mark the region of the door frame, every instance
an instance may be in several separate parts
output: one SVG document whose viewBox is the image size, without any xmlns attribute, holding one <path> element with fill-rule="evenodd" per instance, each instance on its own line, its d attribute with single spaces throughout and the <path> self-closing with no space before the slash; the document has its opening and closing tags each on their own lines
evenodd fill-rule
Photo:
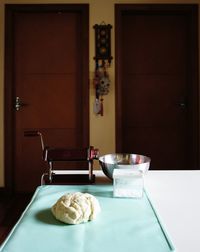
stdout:
<svg viewBox="0 0 200 252">
<path fill-rule="evenodd" d="M 82 35 L 81 33 L 82 40 L 80 44 L 81 60 L 82 77 L 81 82 L 83 86 L 83 108 L 84 112 L 83 112 L 85 120 L 83 122 L 83 137 L 84 135 L 83 143 L 85 146 L 89 146 L 89 4 L 6 4 L 5 7 L 5 69 L 4 104 L 4 156 L 5 190 L 10 193 L 14 193 L 14 183 L 15 161 L 14 155 L 15 151 L 14 149 L 15 143 L 15 110 L 13 109 L 14 105 L 15 97 L 15 89 L 13 69 L 14 69 L 14 50 L 13 31 L 14 33 L 13 18 L 16 12 L 24 12 L 28 13 L 35 12 L 76 12 L 80 14 L 82 27 Z"/>
<path fill-rule="evenodd" d="M 190 62 L 189 69 L 189 76 L 191 80 L 191 85 L 189 102 L 192 104 L 189 112 L 191 116 L 191 124 L 190 133 L 194 133 L 190 135 L 191 143 L 190 149 L 191 159 L 193 160 L 192 169 L 199 169 L 200 160 L 199 141 L 200 143 L 199 120 L 200 119 L 199 112 L 199 67 L 198 63 L 199 59 L 198 52 L 198 4 L 115 4 L 115 39 L 116 43 L 115 50 L 115 63 L 116 67 L 115 76 L 115 81 L 116 85 L 115 92 L 115 99 L 116 119 L 115 123 L 116 127 L 116 152 L 122 152 L 122 108 L 121 110 L 122 102 L 121 93 L 122 85 L 121 87 L 122 79 L 122 70 L 121 59 L 122 57 L 120 49 L 122 45 L 121 44 L 122 22 L 123 15 L 131 13 L 136 14 L 149 14 L 164 13 L 162 14 L 170 13 L 174 14 L 187 15 L 188 20 L 189 20 L 191 39 L 190 49 L 192 53 L 187 55 Z"/>
</svg>

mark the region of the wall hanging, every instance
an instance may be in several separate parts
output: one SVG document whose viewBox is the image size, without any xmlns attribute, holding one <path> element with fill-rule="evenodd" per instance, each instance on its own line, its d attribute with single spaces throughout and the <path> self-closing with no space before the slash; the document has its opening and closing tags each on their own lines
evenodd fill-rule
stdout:
<svg viewBox="0 0 200 252">
<path fill-rule="evenodd" d="M 103 96 L 108 94 L 109 92 L 110 81 L 108 71 L 108 69 L 110 66 L 112 58 L 111 53 L 111 30 L 112 26 L 110 24 L 106 25 L 103 21 L 100 25 L 95 24 L 94 26 L 95 32 L 95 58 L 94 56 L 95 64 L 94 82 L 95 94 L 94 109 L 94 113 L 99 114 L 103 117 Z"/>
</svg>

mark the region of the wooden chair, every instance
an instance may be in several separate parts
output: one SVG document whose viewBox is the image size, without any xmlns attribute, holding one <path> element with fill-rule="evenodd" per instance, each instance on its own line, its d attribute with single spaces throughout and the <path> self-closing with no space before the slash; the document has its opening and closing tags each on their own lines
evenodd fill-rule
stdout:
<svg viewBox="0 0 200 252">
<path fill-rule="evenodd" d="M 42 150 L 42 156 L 43 160 L 47 162 L 48 166 L 48 171 L 42 174 L 41 179 L 41 185 L 48 184 L 89 184 L 95 182 L 95 176 L 93 173 L 93 160 L 98 158 L 98 149 L 95 149 L 92 145 L 88 148 L 77 149 L 57 148 L 45 146 L 42 133 L 38 131 L 25 131 L 24 136 L 32 137 L 39 136 L 40 138 Z M 55 168 L 56 164 L 62 162 L 69 162 L 70 164 L 75 163 L 75 166 L 71 164 L 71 169 L 65 169 L 60 170 Z"/>
</svg>

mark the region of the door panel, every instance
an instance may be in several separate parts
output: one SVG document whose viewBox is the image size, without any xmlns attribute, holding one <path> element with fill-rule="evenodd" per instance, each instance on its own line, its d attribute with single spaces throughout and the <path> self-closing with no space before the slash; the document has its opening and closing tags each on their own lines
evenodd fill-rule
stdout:
<svg viewBox="0 0 200 252">
<path fill-rule="evenodd" d="M 127 71 L 128 72 L 148 74 L 157 73 L 168 74 L 185 72 L 186 68 L 187 51 L 185 50 L 187 45 L 187 17 L 173 14 L 165 15 L 154 14 L 150 15 L 146 14 L 135 15 L 129 14 L 123 16 L 122 25 L 123 26 L 122 37 L 124 48 L 123 56 L 126 63 L 131 59 L 131 64 L 124 65 Z"/>
<path fill-rule="evenodd" d="M 40 144 L 40 139 L 36 137 L 24 137 L 24 131 L 31 130 L 38 130 L 43 134 L 46 145 L 54 147 L 79 148 L 83 148 L 88 147 L 89 143 L 88 113 L 88 70 L 86 66 L 88 66 L 88 6 L 83 8 L 77 9 L 78 4 L 73 10 L 72 4 L 67 10 L 66 4 L 62 12 L 63 4 L 58 10 L 44 11 L 37 9 L 31 11 L 15 12 L 13 18 L 14 29 L 13 32 L 13 55 L 14 69 L 13 73 L 14 93 L 14 97 L 19 97 L 22 104 L 19 111 L 15 111 L 14 122 L 15 127 L 14 132 L 15 137 L 14 154 L 14 190 L 18 192 L 26 192 L 33 191 L 40 183 L 40 178 L 46 169 L 47 165 L 42 159 L 42 152 Z M 87 64 L 84 68 L 83 65 Z"/>
<path fill-rule="evenodd" d="M 64 75 L 51 76 L 45 75 L 35 75 L 33 76 L 25 76 L 24 81 L 21 81 L 20 84 L 21 92 L 18 91 L 18 95 L 22 101 L 25 105 L 21 109 L 20 113 L 17 113 L 17 118 L 21 119 L 23 124 L 25 128 L 39 128 L 42 124 L 45 129 L 50 127 L 57 128 L 65 128 L 67 118 L 71 118 L 67 123 L 68 128 L 72 128 L 76 127 L 79 118 L 76 111 L 81 107 L 81 100 L 77 101 L 76 86 L 77 81 L 76 76 L 68 75 L 64 76 Z M 48 89 L 51 93 L 47 92 L 47 85 L 44 83 L 48 83 Z M 27 92 L 27 84 L 29 91 L 31 92 Z M 41 105 L 41 101 L 43 101 Z"/>
<path fill-rule="evenodd" d="M 79 37 L 80 21 L 79 13 L 61 13 L 57 12 L 53 13 L 46 13 L 42 12 L 40 13 L 19 13 L 15 14 L 15 32 L 17 45 L 16 50 L 16 55 L 19 51 L 24 64 L 22 65 L 18 65 L 17 68 L 23 68 L 20 70 L 27 74 L 35 74 L 40 73 L 44 74 L 73 73 L 77 71 L 77 46 L 79 42 L 75 40 Z"/>
<path fill-rule="evenodd" d="M 159 8 L 148 5 L 148 8 L 142 7 L 141 11 L 135 10 L 130 4 L 126 11 L 118 4 L 117 25 L 118 32 L 116 37 L 117 43 L 117 76 L 117 90 L 116 95 L 118 115 L 117 113 L 117 152 L 140 153 L 152 157 L 151 169 L 197 169 L 197 146 L 195 146 L 194 138 L 198 139 L 197 128 L 193 131 L 196 122 L 199 114 L 191 115 L 191 110 L 197 111 L 196 103 L 197 82 L 194 81 L 193 75 L 196 75 L 195 68 L 191 71 L 190 65 L 197 65 L 196 57 L 191 59 L 190 55 L 194 55 L 195 51 L 195 47 L 191 47 L 193 39 L 191 33 L 191 27 L 192 23 L 188 14 L 177 12 L 172 9 L 163 6 Z M 123 10 L 119 15 L 120 9 Z M 193 154 L 191 150 L 195 151 Z"/>
</svg>

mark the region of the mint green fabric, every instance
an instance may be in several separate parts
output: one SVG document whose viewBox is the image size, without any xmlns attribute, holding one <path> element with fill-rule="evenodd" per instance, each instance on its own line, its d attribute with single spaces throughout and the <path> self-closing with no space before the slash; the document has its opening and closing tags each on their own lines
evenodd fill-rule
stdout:
<svg viewBox="0 0 200 252">
<path fill-rule="evenodd" d="M 174 251 L 173 247 L 158 219 L 149 199 L 145 192 L 142 199 L 124 198 L 113 198 L 113 185 L 92 185 L 70 186 L 42 186 L 38 187 L 30 203 L 20 219 L 6 240 L 0 248 L 0 252 L 103 252 L 165 252 Z M 101 206 L 101 212 L 95 220 L 85 223 L 77 225 L 69 225 L 62 223 L 55 219 L 50 210 L 51 206 L 64 194 L 68 192 L 77 192 L 77 191 L 90 193 L 98 199 Z"/>
</svg>

